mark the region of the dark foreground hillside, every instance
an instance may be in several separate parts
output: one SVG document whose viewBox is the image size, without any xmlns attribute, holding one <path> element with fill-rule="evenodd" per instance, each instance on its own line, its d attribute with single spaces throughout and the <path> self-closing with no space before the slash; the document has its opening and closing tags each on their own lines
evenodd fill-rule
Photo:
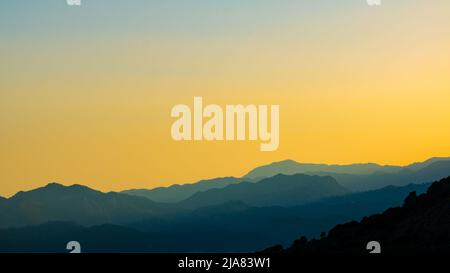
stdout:
<svg viewBox="0 0 450 273">
<path fill-rule="evenodd" d="M 418 196 L 413 191 L 405 200 L 403 206 L 389 209 L 382 213 L 363 218 L 360 222 L 351 222 L 334 227 L 328 235 L 318 240 L 308 240 L 304 237 L 295 241 L 289 249 L 283 249 L 280 245 L 264 250 L 266 252 L 290 254 L 367 253 L 366 244 L 370 241 L 378 241 L 381 245 L 381 252 L 397 254 L 412 253 L 434 253 L 439 254 L 450 253 L 450 176 L 432 184 L 426 192 Z"/>
</svg>

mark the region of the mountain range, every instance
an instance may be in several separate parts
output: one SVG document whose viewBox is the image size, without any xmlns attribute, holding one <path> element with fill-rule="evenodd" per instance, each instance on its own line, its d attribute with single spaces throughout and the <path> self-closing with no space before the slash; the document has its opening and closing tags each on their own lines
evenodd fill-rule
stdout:
<svg viewBox="0 0 450 273">
<path fill-rule="evenodd" d="M 445 160 L 441 161 L 436 161 L 421 165 L 421 168 L 406 168 L 394 173 L 375 173 L 368 175 L 337 174 L 335 173 L 316 173 L 316 175 L 329 175 L 336 179 L 338 183 L 355 192 L 358 191 L 365 191 L 387 186 L 390 185 L 400 186 L 412 183 L 429 183 L 440 179 L 450 175 L 450 160 Z"/>
<path fill-rule="evenodd" d="M 427 183 L 450 175 L 450 160 L 446 158 L 433 158 L 421 163 L 414 163 L 394 173 L 375 173 L 367 175 L 326 173 L 311 176 L 303 174 L 285 175 L 280 174 L 259 180 L 254 180 L 247 182 L 242 178 L 235 178 L 231 177 L 205 180 L 192 184 L 161 188 L 144 192 L 144 196 L 150 192 L 156 197 L 159 193 L 160 199 L 164 199 L 164 193 L 168 193 L 168 200 L 172 200 L 171 204 L 167 204 L 131 194 L 130 191 L 122 193 L 104 193 L 79 185 L 67 187 L 54 183 L 49 184 L 45 187 L 26 192 L 20 192 L 8 199 L 0 198 L 0 215 L 2 219 L 0 227 L 9 227 L 40 224 L 50 221 L 75 221 L 79 224 L 86 225 L 94 225 L 110 223 L 119 224 L 126 224 L 149 218 L 151 216 L 165 215 L 182 211 L 217 205 L 233 201 L 239 201 L 249 206 L 263 207 L 278 206 L 295 206 L 312 202 L 328 197 L 342 195 L 347 193 L 377 189 L 390 185 L 401 186 L 411 183 Z M 352 169 L 361 164 L 353 164 Z"/>
<path fill-rule="evenodd" d="M 86 252 L 134 252 L 138 251 L 155 252 L 249 252 L 279 243 L 285 246 L 301 235 L 316 238 L 338 224 L 350 221 L 358 221 L 369 215 L 379 213 L 391 207 L 400 206 L 410 192 L 424 193 L 432 181 L 450 176 L 450 158 L 434 158 L 429 160 L 404 167 L 386 166 L 377 167 L 370 164 L 356 164 L 345 166 L 351 173 L 333 172 L 340 168 L 334 164 L 328 169 L 319 164 L 300 164 L 304 168 L 308 165 L 309 173 L 283 174 L 283 163 L 269 164 L 271 173 L 264 171 L 268 177 L 233 178 L 229 177 L 206 180 L 196 183 L 149 190 L 132 190 L 119 193 L 114 192 L 104 193 L 81 185 L 65 186 L 52 182 L 44 187 L 25 192 L 20 192 L 9 198 L 0 198 L 0 251 L 47 251 L 54 252 L 67 251 L 60 246 L 63 241 L 80 239 Z M 252 173 L 260 173 L 264 166 Z M 286 161 L 289 166 L 293 161 Z M 379 170 L 386 167 L 385 171 Z"/>
<path fill-rule="evenodd" d="M 66 186 L 55 183 L 51 183 L 44 187 L 26 192 L 19 192 L 12 197 L 0 203 L 0 214 L 1 220 L 0 227 L 15 227 L 41 224 L 51 221 L 73 221 L 82 225 L 94 225 L 110 223 L 119 224 L 125 224 L 153 217 L 186 211 L 201 207 L 224 203 L 231 201 L 242 201 L 249 205 L 296 205 L 320 199 L 324 197 L 342 194 L 347 191 L 332 178 L 328 177 L 310 176 L 300 174 L 291 176 L 280 175 L 255 183 L 242 183 L 228 186 L 222 189 L 216 189 L 197 193 L 183 202 L 172 204 L 158 203 L 146 198 L 116 192 L 104 193 L 80 185 Z"/>
<path fill-rule="evenodd" d="M 291 175 L 300 173 L 312 175 L 327 176 L 333 177 L 342 186 L 351 191 L 365 191 L 379 188 L 391 185 L 395 185 L 399 186 L 411 183 L 422 183 L 431 182 L 450 175 L 450 157 L 435 157 L 422 162 L 414 163 L 403 167 L 399 166 L 384 166 L 372 163 L 362 164 L 339 165 L 311 164 L 299 163 L 292 160 L 287 160 L 258 167 L 252 170 L 244 176 L 240 178 L 231 177 L 203 180 L 196 183 L 179 185 L 175 185 L 168 187 L 160 187 L 153 189 L 128 190 L 121 192 L 127 194 L 141 196 L 145 197 L 157 202 L 170 203 L 174 203 L 179 202 L 191 197 L 196 193 L 206 191 L 212 189 L 221 189 L 234 184 L 238 184 L 242 182 L 249 182 L 254 183 L 266 178 L 280 174 Z"/>
<path fill-rule="evenodd" d="M 240 201 L 235 201 L 213 206 L 204 207 L 188 211 L 184 210 L 158 215 L 150 215 L 131 223 L 118 225 L 124 221 L 118 218 L 118 223 L 103 224 L 91 226 L 82 226 L 76 223 L 78 219 L 66 217 L 71 222 L 51 222 L 35 226 L 0 229 L 0 251 L 65 252 L 62 243 L 71 240 L 81 241 L 84 252 L 141 252 L 220 252 L 253 251 L 278 243 L 287 244 L 300 235 L 318 237 L 322 231 L 327 231 L 335 225 L 346 221 L 359 220 L 366 215 L 380 212 L 392 206 L 400 205 L 402 201 L 411 191 L 424 192 L 430 184 L 412 185 L 397 187 L 392 186 L 373 191 L 358 193 L 352 193 L 340 196 L 326 198 L 316 202 L 294 207 L 252 207 Z M 42 210 L 41 215 L 46 214 Z"/>
<path fill-rule="evenodd" d="M 276 162 L 266 165 L 258 167 L 252 170 L 245 175 L 244 178 L 253 179 L 258 179 L 275 175 L 279 173 L 289 175 L 299 173 L 316 173 L 320 172 L 354 174 L 371 174 L 377 172 L 396 172 L 403 168 L 399 166 L 384 166 L 373 163 L 341 165 L 316 164 L 312 163 L 300 163 L 293 160 L 283 160 L 285 161 Z"/>
<path fill-rule="evenodd" d="M 273 163 L 255 168 L 245 175 L 244 178 L 256 179 L 265 177 L 269 177 L 280 173 L 288 175 L 298 173 L 312 174 L 323 173 L 348 174 L 357 175 L 369 175 L 377 173 L 396 173 L 403 170 L 417 171 L 426 167 L 436 162 L 450 161 L 450 157 L 434 157 L 422 162 L 418 162 L 405 166 L 381 165 L 374 163 L 363 163 L 344 165 L 336 165 L 305 163 L 301 163 L 291 160 L 287 160 Z"/>
</svg>

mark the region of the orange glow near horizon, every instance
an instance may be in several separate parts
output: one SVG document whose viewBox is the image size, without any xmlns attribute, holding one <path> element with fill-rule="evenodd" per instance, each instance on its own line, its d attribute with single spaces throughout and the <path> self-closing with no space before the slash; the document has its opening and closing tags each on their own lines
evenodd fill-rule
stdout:
<svg viewBox="0 0 450 273">
<path fill-rule="evenodd" d="M 156 33 L 146 29 L 127 33 L 126 25 L 119 36 L 101 32 L 98 36 L 83 35 L 83 27 L 72 35 L 54 36 L 47 33 L 5 34 L 6 40 L 0 44 L 0 135 L 1 196 L 10 196 L 20 190 L 28 190 L 53 182 L 65 184 L 81 184 L 104 191 L 154 187 L 224 176 L 242 176 L 256 166 L 287 159 L 310 163 L 346 164 L 371 162 L 387 165 L 404 165 L 436 156 L 450 156 L 450 30 L 450 2 L 400 1 L 374 11 L 367 7 L 327 13 L 327 18 L 298 18 L 281 8 L 273 13 L 286 13 L 286 18 L 260 22 L 260 18 L 247 19 L 241 31 L 223 26 L 216 32 Z M 276 152 L 259 152 L 259 142 L 174 142 L 169 134 L 172 123 L 169 110 L 178 103 L 192 105 L 194 96 L 202 96 L 205 104 L 280 104 L 280 145 Z M 226 19 L 233 20 L 233 14 L 221 14 Z M 32 30 L 33 21 L 23 27 Z"/>
</svg>

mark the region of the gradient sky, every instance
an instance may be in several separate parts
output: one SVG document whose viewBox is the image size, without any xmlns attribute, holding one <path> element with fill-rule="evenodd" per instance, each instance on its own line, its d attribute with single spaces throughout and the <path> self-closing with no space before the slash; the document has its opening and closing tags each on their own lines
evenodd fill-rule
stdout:
<svg viewBox="0 0 450 273">
<path fill-rule="evenodd" d="M 435 156 L 450 156 L 450 0 L 384 0 L 382 7 L 369 7 L 364 0 L 333 1 L 329 0 L 300 1 L 286 0 L 162 0 L 158 1 L 82 0 L 82 7 L 68 7 L 63 0 L 1 0 L 0 8 L 0 195 L 9 196 L 19 190 L 27 190 L 54 181 L 66 184 L 78 183 L 105 191 L 193 182 L 200 179 L 221 176 L 241 176 L 255 166 L 285 159 L 293 159 L 302 162 L 335 163 L 372 162 L 401 165 Z M 280 104 L 280 148 L 275 152 L 259 152 L 259 142 L 174 142 L 170 135 L 170 108 L 179 103 L 192 105 L 193 96 L 203 96 L 204 104 Z"/>
</svg>

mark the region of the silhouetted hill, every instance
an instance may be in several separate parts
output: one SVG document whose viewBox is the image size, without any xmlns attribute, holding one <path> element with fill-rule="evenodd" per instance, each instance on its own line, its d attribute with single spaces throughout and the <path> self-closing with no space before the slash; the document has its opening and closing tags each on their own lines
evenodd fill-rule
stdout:
<svg viewBox="0 0 450 273">
<path fill-rule="evenodd" d="M 229 185 L 239 183 L 244 180 L 240 178 L 230 177 L 225 177 L 223 178 L 218 178 L 206 180 L 202 180 L 198 182 L 191 184 L 184 184 L 180 185 L 176 184 L 168 187 L 160 187 L 153 189 L 149 190 L 145 189 L 138 189 L 122 191 L 121 193 L 145 197 L 153 201 L 157 202 L 168 203 L 172 203 L 179 202 L 189 197 L 194 194 L 194 193 L 211 189 L 217 189 L 225 187 Z"/>
<path fill-rule="evenodd" d="M 368 241 L 379 241 L 383 253 L 450 253 L 450 177 L 433 183 L 424 194 L 417 196 L 415 192 L 411 193 L 405 200 L 403 206 L 388 209 L 381 214 L 363 218 L 360 222 L 351 222 L 337 226 L 330 230 L 327 236 L 319 240 L 312 240 L 308 242 L 304 237 L 298 240 L 288 249 L 273 248 L 266 251 L 280 251 L 286 253 L 302 254 L 315 253 L 367 253 L 365 247 Z"/>
<path fill-rule="evenodd" d="M 242 201 L 251 206 L 292 206 L 315 201 L 325 197 L 340 195 L 347 193 L 347 189 L 338 184 L 334 178 L 330 177 L 310 176 L 302 174 L 288 175 L 278 175 L 264 179 L 256 183 L 244 182 L 228 186 L 222 189 L 213 189 L 206 191 L 197 193 L 179 204 L 191 208 L 195 208 L 224 203 L 230 201 Z"/>
<path fill-rule="evenodd" d="M 79 185 L 75 185 L 67 187 L 56 183 L 51 183 L 44 187 L 26 192 L 20 192 L 8 199 L 0 203 L 0 214 L 1 218 L 0 227 L 20 226 L 41 224 L 50 221 L 74 221 L 80 224 L 89 225 L 111 223 L 126 223 L 138 220 L 153 215 L 157 215 L 170 208 L 165 205 L 158 204 L 145 198 L 116 193 L 104 193 Z"/>
<path fill-rule="evenodd" d="M 283 174 L 290 175 L 300 173 L 310 173 L 323 172 L 334 173 L 357 174 L 369 174 L 377 172 L 394 172 L 398 171 L 402 168 L 398 166 L 383 166 L 373 163 L 361 164 L 339 165 L 316 164 L 306 163 L 301 163 L 291 160 L 284 160 L 286 161 L 277 162 L 255 168 L 243 177 L 246 178 L 255 179 L 273 176 L 277 174 Z"/>
</svg>

